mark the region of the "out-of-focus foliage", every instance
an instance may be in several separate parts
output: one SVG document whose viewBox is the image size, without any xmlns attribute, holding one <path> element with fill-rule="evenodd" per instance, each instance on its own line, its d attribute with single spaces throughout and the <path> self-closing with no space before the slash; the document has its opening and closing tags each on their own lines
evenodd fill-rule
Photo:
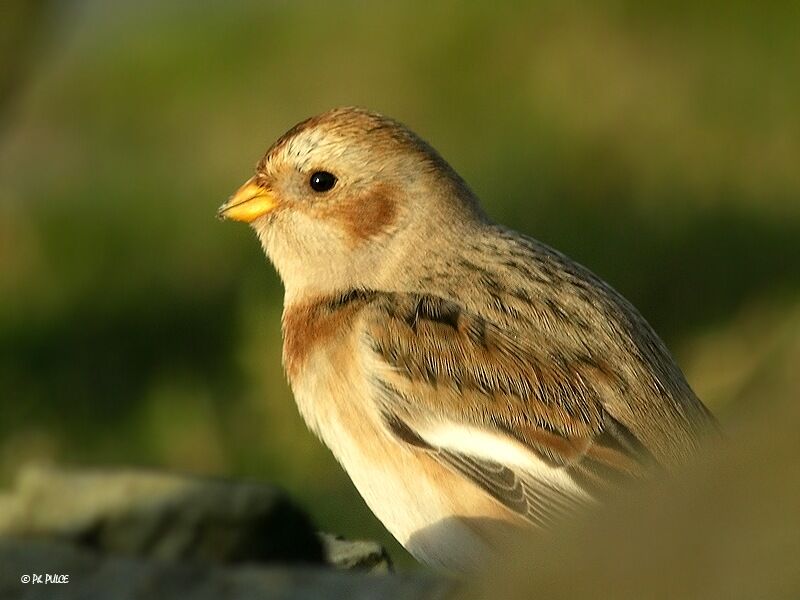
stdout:
<svg viewBox="0 0 800 600">
<path fill-rule="evenodd" d="M 133 463 L 274 480 L 295 492 L 327 530 L 387 539 L 328 453 L 302 426 L 280 367 L 280 284 L 248 229 L 214 220 L 215 208 L 246 178 L 269 143 L 298 120 L 336 105 L 359 104 L 396 116 L 432 142 L 472 184 L 492 216 L 565 251 L 603 276 L 635 303 L 672 347 L 695 389 L 723 419 L 746 403 L 800 395 L 797 383 L 775 387 L 766 373 L 797 337 L 800 290 L 800 7 L 796 2 L 639 3 L 635 2 L 377 3 L 114 1 L 4 3 L 0 18 L 0 474 L 6 480 L 22 461 L 33 458 L 89 463 Z"/>
</svg>

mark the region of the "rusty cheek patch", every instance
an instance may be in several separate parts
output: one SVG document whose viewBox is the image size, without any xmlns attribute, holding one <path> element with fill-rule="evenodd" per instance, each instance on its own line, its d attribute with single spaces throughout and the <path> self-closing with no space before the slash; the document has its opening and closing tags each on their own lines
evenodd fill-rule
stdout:
<svg viewBox="0 0 800 600">
<path fill-rule="evenodd" d="M 288 307 L 285 312 L 282 320 L 283 338 L 283 359 L 285 368 L 290 381 L 297 375 L 310 355 L 317 349 L 337 338 L 345 335 L 359 308 L 363 306 L 363 301 L 354 301 L 340 305 L 330 298 L 322 298 Z"/>
<path fill-rule="evenodd" d="M 369 239 L 388 230 L 396 220 L 397 212 L 397 207 L 393 190 L 389 186 L 381 185 L 364 194 L 345 199 L 338 203 L 332 210 L 332 214 L 355 243 Z"/>
</svg>

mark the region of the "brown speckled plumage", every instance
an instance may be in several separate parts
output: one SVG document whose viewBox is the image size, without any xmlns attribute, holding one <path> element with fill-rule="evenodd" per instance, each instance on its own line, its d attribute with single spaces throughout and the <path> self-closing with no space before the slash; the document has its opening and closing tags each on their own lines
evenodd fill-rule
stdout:
<svg viewBox="0 0 800 600">
<path fill-rule="evenodd" d="M 258 180 L 274 201 L 252 224 L 287 287 L 283 325 L 285 366 L 303 416 L 334 452 L 378 516 L 413 553 L 429 563 L 461 569 L 476 565 L 496 522 L 547 526 L 619 484 L 680 466 L 697 452 L 705 432 L 713 428 L 713 418 L 694 394 L 663 343 L 633 306 L 588 270 L 541 243 L 489 221 L 466 184 L 432 148 L 396 121 L 358 109 L 337 109 L 301 123 L 278 140 L 257 167 Z M 314 193 L 307 185 L 309 175 L 319 169 L 334 173 L 338 182 L 330 192 Z"/>
</svg>

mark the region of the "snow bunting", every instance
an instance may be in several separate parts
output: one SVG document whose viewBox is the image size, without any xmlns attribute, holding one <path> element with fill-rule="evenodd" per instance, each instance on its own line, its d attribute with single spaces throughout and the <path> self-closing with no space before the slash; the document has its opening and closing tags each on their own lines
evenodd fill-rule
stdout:
<svg viewBox="0 0 800 600">
<path fill-rule="evenodd" d="M 627 481 L 681 465 L 697 451 L 704 432 L 713 427 L 713 418 L 693 392 L 662 341 L 632 305 L 590 271 L 548 246 L 489 220 L 468 185 L 434 149 L 399 122 L 362 109 L 339 108 L 299 123 L 274 143 L 257 166 L 256 172 L 219 211 L 221 217 L 250 223 L 284 283 L 283 363 L 301 415 L 343 466 L 373 512 L 413 555 L 427 564 L 460 571 L 474 569 L 502 536 L 516 528 L 546 527 Z"/>
</svg>

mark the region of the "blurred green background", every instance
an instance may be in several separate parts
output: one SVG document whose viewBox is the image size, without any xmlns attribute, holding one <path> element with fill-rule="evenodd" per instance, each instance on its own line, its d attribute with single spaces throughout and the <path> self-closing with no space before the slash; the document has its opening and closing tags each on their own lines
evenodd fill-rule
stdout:
<svg viewBox="0 0 800 600">
<path fill-rule="evenodd" d="M 326 449 L 307 432 L 295 409 L 280 366 L 281 285 L 248 228 L 215 220 L 215 210 L 244 179 L 270 143 L 298 120 L 337 105 L 359 104 L 393 115 L 427 138 L 471 184 L 493 217 L 563 250 L 605 278 L 636 304 L 670 346 L 699 394 L 723 420 L 739 418 L 760 402 L 800 396 L 797 369 L 779 370 L 774 365 L 799 364 L 800 277 L 800 3 L 676 2 L 381 3 L 131 1 L 8 1 L 0 5 L 0 481 L 8 481 L 21 463 L 31 459 L 94 464 L 135 464 L 274 481 L 290 490 L 326 530 L 390 542 Z"/>
</svg>

